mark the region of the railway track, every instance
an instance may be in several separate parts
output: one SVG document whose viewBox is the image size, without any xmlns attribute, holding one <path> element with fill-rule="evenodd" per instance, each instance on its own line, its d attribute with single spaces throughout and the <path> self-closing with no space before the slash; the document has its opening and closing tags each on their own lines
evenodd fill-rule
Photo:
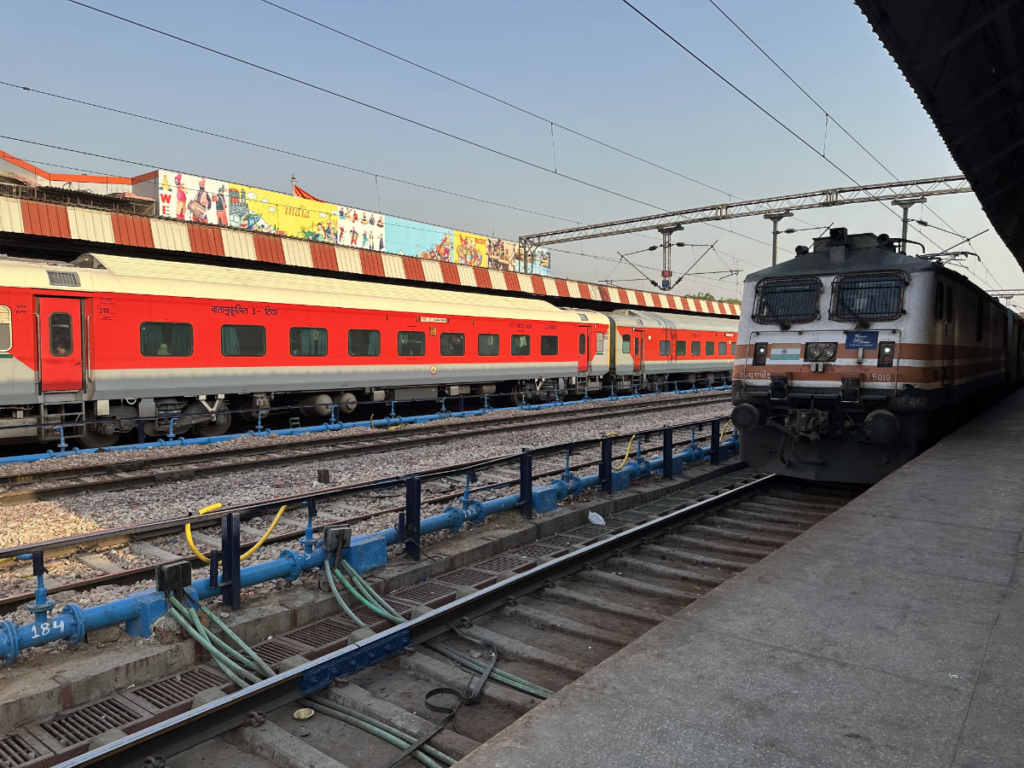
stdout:
<svg viewBox="0 0 1024 768">
<path fill-rule="evenodd" d="M 3 736 L 0 746 L 21 749 L 19 768 L 69 760 L 68 765 L 136 766 L 141 765 L 295 766 L 306 765 L 379 768 L 434 731 L 443 718 L 425 705 L 428 692 L 441 686 L 464 691 L 495 652 L 503 678 L 487 681 L 474 704 L 459 707 L 453 721 L 428 740 L 427 762 L 407 757 L 396 765 L 450 765 L 597 664 L 626 647 L 640 635 L 813 526 L 857 494 L 853 490 L 817 488 L 742 469 L 609 518 L 604 528 L 586 524 L 385 595 L 386 602 L 406 620 L 396 626 L 363 608 L 358 610 L 375 634 L 357 644 L 350 643 L 356 624 L 339 614 L 253 646 L 256 654 L 278 674 L 268 681 L 237 691 L 211 663 Z M 134 735 L 131 742 L 82 753 L 90 740 L 118 727 Z M 295 719 L 298 709 L 314 709 L 311 719 Z M 434 697 L 432 704 L 454 704 L 452 697 Z M 189 711 L 196 697 L 210 703 Z"/>
<path fill-rule="evenodd" d="M 157 484 L 307 462 L 435 444 L 453 439 L 483 435 L 496 431 L 516 431 L 625 414 L 642 414 L 729 401 L 729 394 L 715 394 L 681 397 L 677 400 L 648 403 L 629 402 L 588 408 L 565 413 L 539 412 L 479 422 L 455 422 L 366 434 L 337 434 L 317 439 L 271 446 L 249 446 L 183 455 L 125 459 L 123 454 L 114 454 L 117 458 L 110 462 L 23 472 L 0 478 L 0 485 L 7 488 L 0 496 L 0 507 L 54 499 L 85 492 L 105 492 L 153 486 Z"/>
<path fill-rule="evenodd" d="M 0 562 L 16 569 L 22 579 L 32 573 L 28 564 L 20 565 L 8 558 L 42 547 L 51 569 L 55 561 L 74 559 L 99 575 L 62 582 L 46 576 L 46 585 L 50 594 L 85 590 L 106 585 L 130 585 L 152 578 L 159 564 L 184 558 L 196 565 L 198 558 L 183 548 L 181 530 L 184 522 L 191 522 L 195 543 L 203 551 L 219 549 L 220 540 L 202 533 L 203 528 L 218 526 L 218 519 L 211 518 L 173 518 L 139 523 L 0 550 Z M 222 514 L 238 510 L 243 524 L 243 545 L 247 548 L 264 536 L 270 516 L 266 514 L 286 505 L 285 514 L 264 544 L 271 545 L 288 543 L 305 535 L 306 519 L 301 503 L 309 494 L 280 497 L 220 510 Z M 313 526 L 317 534 L 328 524 L 350 524 L 405 511 L 404 495 L 400 489 L 382 491 L 395 499 L 396 505 L 358 513 L 361 508 L 352 505 L 353 486 L 336 486 L 317 493 L 320 522 Z M 425 509 L 455 501 L 464 495 L 462 465 L 437 469 L 429 475 L 453 485 L 460 483 L 456 490 L 425 497 L 422 501 Z M 508 487 L 508 475 L 500 466 L 477 470 L 478 482 L 473 490 L 475 499 L 498 495 Z M 154 562 L 140 567 L 124 568 L 109 554 L 113 548 L 125 547 Z M 539 468 L 531 474 L 534 481 L 560 476 L 565 470 L 565 463 L 552 457 L 538 459 Z M 9 592 L 0 596 L 0 609 L 28 602 L 34 597 L 31 591 Z M 600 465 L 594 448 L 568 466 L 574 474 Z M 347 503 L 336 509 L 331 506 L 330 498 L 342 495 Z M 690 446 L 690 436 L 673 441 L 674 449 Z M 373 482 L 365 484 L 367 493 L 382 494 L 381 489 Z M 696 441 L 707 444 L 708 436 L 702 433 Z"/>
</svg>

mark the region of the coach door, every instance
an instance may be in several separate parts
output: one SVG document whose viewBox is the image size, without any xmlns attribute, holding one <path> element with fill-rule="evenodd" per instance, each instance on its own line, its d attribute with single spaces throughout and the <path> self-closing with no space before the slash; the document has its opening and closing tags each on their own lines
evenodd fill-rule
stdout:
<svg viewBox="0 0 1024 768">
<path fill-rule="evenodd" d="M 591 355 L 591 351 L 594 347 L 594 328 L 589 326 L 578 326 L 578 372 L 583 373 L 589 372 Z"/>
<path fill-rule="evenodd" d="M 40 336 L 41 392 L 61 392 L 82 390 L 83 382 L 82 315 L 81 299 L 39 297 L 38 302 L 39 310 Z"/>
<path fill-rule="evenodd" d="M 943 323 L 942 346 L 942 365 L 941 382 L 942 386 L 952 386 L 954 382 L 955 356 L 956 328 L 955 314 L 953 296 L 953 288 L 948 284 L 945 288 L 945 303 Z"/>
<path fill-rule="evenodd" d="M 646 342 L 645 334 L 646 330 L 642 328 L 634 328 L 633 355 L 634 373 L 641 373 L 643 369 L 643 365 Z"/>
</svg>

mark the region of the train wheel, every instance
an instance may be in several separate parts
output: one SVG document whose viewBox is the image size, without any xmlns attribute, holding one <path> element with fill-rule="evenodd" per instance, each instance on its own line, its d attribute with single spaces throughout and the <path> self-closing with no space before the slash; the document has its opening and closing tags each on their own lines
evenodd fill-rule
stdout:
<svg viewBox="0 0 1024 768">
<path fill-rule="evenodd" d="M 214 421 L 195 427 L 198 434 L 204 437 L 209 437 L 220 436 L 226 433 L 231 425 L 231 414 L 225 413 L 219 413 Z"/>
<path fill-rule="evenodd" d="M 111 435 L 101 434 L 88 431 L 84 431 L 82 435 L 75 439 L 85 448 L 97 449 L 110 447 L 116 444 L 121 437 L 121 433 L 117 432 Z"/>
</svg>

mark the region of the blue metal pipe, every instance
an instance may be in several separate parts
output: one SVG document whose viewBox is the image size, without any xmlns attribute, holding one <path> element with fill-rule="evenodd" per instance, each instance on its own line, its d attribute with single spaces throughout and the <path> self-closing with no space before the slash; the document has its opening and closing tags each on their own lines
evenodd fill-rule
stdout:
<svg viewBox="0 0 1024 768">
<path fill-rule="evenodd" d="M 61 613 L 49 618 L 45 588 L 39 586 L 36 596 L 36 618 L 32 623 L 19 626 L 10 621 L 0 622 L 0 662 L 11 664 L 22 649 L 62 639 L 77 643 L 83 641 L 87 633 L 106 627 L 124 623 L 129 634 L 135 636 L 149 636 L 152 623 L 168 611 L 163 593 L 149 589 L 112 602 L 84 609 L 74 604 L 67 605 Z M 241 568 L 241 587 L 245 588 L 274 579 L 296 580 L 302 571 L 322 567 L 329 555 L 320 542 L 312 543 L 311 528 L 303 540 L 305 552 L 283 551 L 277 559 Z M 443 513 L 421 520 L 421 535 L 447 529 L 458 530 L 466 521 L 479 522 L 489 516 L 517 507 L 521 498 L 519 493 L 485 501 L 470 499 L 467 492 L 462 507 L 448 506 Z M 360 574 L 386 564 L 387 546 L 399 543 L 400 535 L 395 527 L 381 532 L 354 536 L 350 547 L 342 554 Z M 598 473 L 578 478 L 567 471 L 561 480 L 534 489 L 534 507 L 541 513 L 553 511 L 560 501 L 587 488 L 599 486 L 602 481 Z M 661 455 L 649 461 L 641 457 L 637 457 L 615 473 L 623 489 L 633 480 L 660 470 L 664 462 Z M 210 586 L 209 579 L 203 579 L 185 590 L 196 600 L 208 599 L 220 594 L 220 586 Z M 703 461 L 707 453 L 703 447 L 695 444 L 672 457 L 675 462 L 691 464 Z M 734 437 L 721 442 L 720 447 L 728 456 L 738 452 L 738 440 Z"/>
</svg>

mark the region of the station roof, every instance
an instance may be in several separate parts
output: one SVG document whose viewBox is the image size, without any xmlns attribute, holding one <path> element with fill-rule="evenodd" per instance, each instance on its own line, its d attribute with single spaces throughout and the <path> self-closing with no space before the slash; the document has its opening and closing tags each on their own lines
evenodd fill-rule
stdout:
<svg viewBox="0 0 1024 768">
<path fill-rule="evenodd" d="M 1021 32 L 1024 21 L 1024 2 L 1017 0 L 854 0 L 919 97 L 956 162 L 970 182 L 992 224 L 1017 260 L 1024 266 L 1024 73 L 1024 49 Z"/>
</svg>

